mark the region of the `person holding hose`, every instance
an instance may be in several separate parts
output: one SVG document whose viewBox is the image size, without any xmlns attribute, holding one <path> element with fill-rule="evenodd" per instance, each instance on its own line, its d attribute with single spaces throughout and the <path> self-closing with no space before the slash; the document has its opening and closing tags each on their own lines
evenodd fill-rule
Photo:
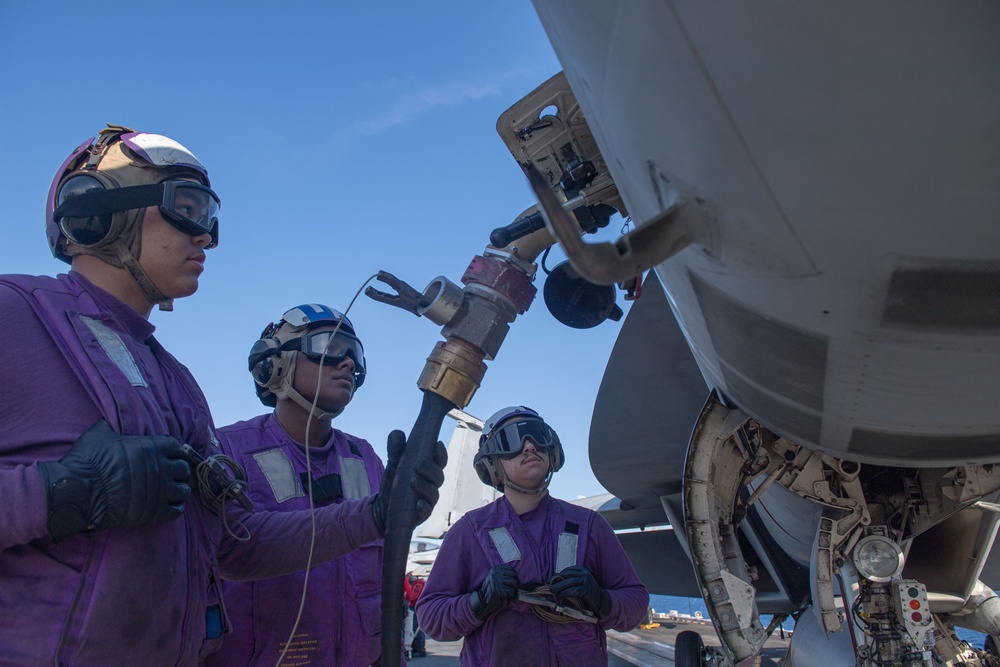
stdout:
<svg viewBox="0 0 1000 667">
<path fill-rule="evenodd" d="M 341 312 L 321 304 L 303 304 L 287 310 L 278 321 L 268 324 L 250 350 L 248 364 L 257 396 L 272 412 L 218 429 L 223 451 L 246 469 L 250 497 L 257 508 L 285 513 L 339 505 L 382 491 L 383 465 L 368 441 L 334 428 L 331 421 L 343 412 L 366 379 L 367 369 L 363 345 L 351 321 Z M 380 661 L 380 619 L 383 544 L 380 540 L 302 572 L 262 580 L 222 582 L 234 632 L 225 637 L 221 649 L 206 660 L 206 667 L 274 667 L 290 640 L 283 664 L 349 667 L 366 667 Z M 442 444 L 438 452 L 439 462 L 422 463 L 432 477 L 447 457 Z M 390 458 L 397 459 L 402 440 L 397 435 L 390 439 Z"/>
<path fill-rule="evenodd" d="M 0 524 L 0 639 L 4 666 L 144 665 L 194 667 L 216 649 L 230 625 L 221 588 L 221 579 L 253 579 L 287 574 L 305 568 L 311 547 L 312 513 L 252 511 L 238 467 L 222 455 L 207 402 L 191 373 L 158 343 L 149 317 L 154 306 L 169 310 L 175 300 L 196 293 L 209 250 L 219 243 L 219 201 L 205 168 L 186 147 L 166 136 L 110 126 L 75 149 L 58 169 L 47 196 L 45 228 L 52 254 L 72 269 L 59 277 L 0 275 L 0 307 L 9 339 L 0 349 L 5 381 L 0 401 L 0 494 L 9 508 Z M 314 563 L 342 556 L 384 537 L 388 497 L 378 492 L 315 510 Z M 414 514 L 427 518 L 444 474 L 433 462 L 411 481 Z M 390 435 L 389 481 L 405 435 Z M 192 335 L 206 335 L 206 350 L 217 342 L 204 326 L 192 326 Z"/>
</svg>

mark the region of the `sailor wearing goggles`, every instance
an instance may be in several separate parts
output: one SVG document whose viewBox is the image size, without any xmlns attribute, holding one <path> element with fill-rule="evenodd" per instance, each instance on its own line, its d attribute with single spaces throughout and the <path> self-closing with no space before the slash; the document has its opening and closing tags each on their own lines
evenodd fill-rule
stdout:
<svg viewBox="0 0 1000 667">
<path fill-rule="evenodd" d="M 311 559 L 318 564 L 382 539 L 385 500 L 373 486 L 370 494 L 300 512 L 250 511 L 239 493 L 218 492 L 218 480 L 221 453 L 208 404 L 190 372 L 161 346 L 148 319 L 155 304 L 167 310 L 175 299 L 194 294 L 205 265 L 206 251 L 218 241 L 218 197 L 212 192 L 206 168 L 184 146 L 167 137 L 111 125 L 64 159 L 52 183 L 46 207 L 46 231 L 53 256 L 70 264 L 70 271 L 57 277 L 0 275 L 0 307 L 10 341 L 0 351 L 8 391 L 0 402 L 0 490 L 7 506 L 0 528 L 0 643 L 4 665 L 201 665 L 231 627 L 221 591 L 221 580 L 266 578 L 301 571 Z M 358 386 L 364 355 L 348 341 L 342 348 L 325 345 L 355 377 L 336 383 L 342 398 Z M 377 632 L 377 606 L 354 621 L 369 634 Z M 421 502 L 432 505 L 437 492 L 432 482 Z M 315 339 L 301 355 L 316 355 Z M 360 575 L 359 591 L 370 582 Z M 321 538 L 311 545 L 313 527 Z"/>
<path fill-rule="evenodd" d="M 218 429 L 222 449 L 246 470 L 250 496 L 258 510 L 284 512 L 347 504 L 388 488 L 382 463 L 368 441 L 332 427 L 332 419 L 342 413 L 365 381 L 367 370 L 364 349 L 352 322 L 342 313 L 322 304 L 304 304 L 288 310 L 279 321 L 268 325 L 252 347 L 247 360 L 257 396 L 274 412 Z M 362 667 L 378 663 L 381 649 L 380 618 L 383 545 L 380 541 L 313 567 L 303 602 L 303 576 L 299 573 L 253 582 L 226 581 L 223 586 L 233 632 L 223 639 L 222 649 L 207 659 L 204 667 L 273 667 L 295 627 L 295 642 L 310 646 L 310 664 Z M 418 519 L 427 518 L 443 480 L 444 448 L 440 445 L 437 460 L 424 462 L 417 469 Z M 390 437 L 389 458 L 401 453 L 402 434 Z"/>
<path fill-rule="evenodd" d="M 197 288 L 197 279 L 205 267 L 205 250 L 218 246 L 218 214 L 221 200 L 212 189 L 207 171 L 185 147 L 162 135 L 134 132 L 125 127 L 108 125 L 95 143 L 88 139 L 67 158 L 50 186 L 46 212 L 46 231 L 53 256 L 68 263 L 75 261 L 92 274 L 105 265 L 123 270 L 135 283 L 135 295 L 129 302 L 141 312 L 150 308 L 147 302 L 169 311 L 174 298 L 191 295 Z M 164 257 L 161 242 L 169 242 L 177 257 Z M 175 239 L 167 230 L 181 232 Z"/>
<path fill-rule="evenodd" d="M 474 466 L 481 480 L 505 494 L 491 504 L 463 515 L 446 535 L 417 606 L 419 622 L 428 636 L 444 642 L 464 637 L 461 664 L 488 665 L 543 665 L 606 666 L 608 662 L 605 629 L 628 630 L 639 624 L 646 613 L 649 597 L 609 524 L 596 512 L 550 497 L 547 490 L 553 474 L 563 466 L 565 452 L 556 432 L 532 409 L 514 405 L 499 411 L 486 420 Z"/>
</svg>

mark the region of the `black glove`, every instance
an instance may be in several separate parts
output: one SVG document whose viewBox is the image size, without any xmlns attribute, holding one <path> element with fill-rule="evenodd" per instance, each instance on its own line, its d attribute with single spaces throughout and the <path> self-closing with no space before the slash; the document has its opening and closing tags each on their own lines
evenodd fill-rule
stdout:
<svg viewBox="0 0 1000 667">
<path fill-rule="evenodd" d="M 439 497 L 438 489 L 444 482 L 444 468 L 447 462 L 447 451 L 442 442 L 436 442 L 433 460 L 418 461 L 414 467 L 414 477 L 410 485 L 416 494 L 415 512 L 418 525 L 429 517 Z M 406 436 L 402 431 L 394 430 L 389 435 L 387 441 L 387 461 L 380 487 L 372 506 L 373 517 L 380 534 L 385 535 L 390 493 L 394 476 L 406 445 Z"/>
<path fill-rule="evenodd" d="M 495 565 L 490 571 L 478 591 L 474 591 L 471 596 L 470 602 L 473 613 L 478 619 L 483 620 L 500 611 L 509 603 L 516 600 L 518 596 L 519 580 L 516 570 L 509 564 Z"/>
<path fill-rule="evenodd" d="M 57 462 L 40 462 L 38 466 L 42 478 L 48 512 L 47 526 L 51 537 L 56 541 L 87 530 L 137 525 L 174 519 L 180 516 L 191 493 L 191 470 L 182 453 L 182 443 L 170 436 L 125 436 L 117 434 L 105 420 L 101 419 L 80 436 L 65 456 Z"/>
<path fill-rule="evenodd" d="M 610 594 L 602 589 L 592 574 L 587 568 L 578 565 L 566 568 L 553 578 L 550 582 L 550 589 L 554 594 L 564 598 L 571 597 L 579 599 L 587 610 L 593 612 L 600 619 L 606 618 L 611 612 L 612 603 Z"/>
</svg>

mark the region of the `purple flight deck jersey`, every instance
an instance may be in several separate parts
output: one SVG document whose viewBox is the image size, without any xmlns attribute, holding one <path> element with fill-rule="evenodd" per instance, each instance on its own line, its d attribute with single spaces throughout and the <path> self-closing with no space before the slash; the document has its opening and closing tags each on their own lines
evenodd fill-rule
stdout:
<svg viewBox="0 0 1000 667">
<path fill-rule="evenodd" d="M 383 542 L 377 541 L 334 560 L 314 565 L 308 576 L 308 588 L 302 616 L 283 664 L 322 667 L 366 667 L 378 661 L 380 653 L 380 619 Z M 206 667 L 274 667 L 290 635 L 302 600 L 304 572 L 252 582 L 223 582 L 223 591 L 234 632 L 224 638 L 221 649 L 206 660 Z M 305 483 L 306 447 L 291 439 L 273 413 L 218 429 L 223 452 L 238 461 L 247 472 L 251 498 L 256 508 L 279 511 L 309 509 Z M 378 490 L 384 466 L 368 442 L 334 429 L 325 446 L 309 448 L 309 468 L 312 477 L 314 504 L 318 508 L 368 496 Z"/>
<path fill-rule="evenodd" d="M 649 597 L 608 522 L 595 512 L 545 495 L 537 507 L 519 516 L 504 496 L 482 508 L 466 513 L 447 533 L 416 609 L 421 628 L 432 638 L 445 641 L 464 638 L 460 664 L 468 666 L 567 667 L 607 666 L 606 628 L 625 631 L 637 626 L 647 611 Z M 472 592 L 478 590 L 492 567 L 506 562 L 516 569 L 521 589 L 530 591 L 570 565 L 584 565 L 612 598 L 611 614 L 598 623 L 576 622 L 563 624 L 547 622 L 534 613 L 532 605 L 516 601 L 482 622 L 473 614 L 469 599 Z"/>
<path fill-rule="evenodd" d="M 0 356 L 5 375 L 0 402 L 0 490 L 6 506 L 0 524 L 0 662 L 6 666 L 48 665 L 71 666 L 141 665 L 192 667 L 216 649 L 229 624 L 218 586 L 222 578 L 250 579 L 290 573 L 305 567 L 311 521 L 307 515 L 245 511 L 233 502 L 227 506 L 228 522 L 242 521 L 254 539 L 242 543 L 228 536 L 217 513 L 203 503 L 196 490 L 177 520 L 77 534 L 55 543 L 48 537 L 46 501 L 37 462 L 59 460 L 86 429 L 103 417 L 117 432 L 128 435 L 171 435 L 206 455 L 219 453 L 209 408 L 191 374 L 152 337 L 154 327 L 136 311 L 73 272 L 58 277 L 0 276 L 0 307 L 7 332 Z M 336 557 L 380 538 L 372 518 L 369 499 L 344 503 L 319 510 L 316 562 Z"/>
</svg>

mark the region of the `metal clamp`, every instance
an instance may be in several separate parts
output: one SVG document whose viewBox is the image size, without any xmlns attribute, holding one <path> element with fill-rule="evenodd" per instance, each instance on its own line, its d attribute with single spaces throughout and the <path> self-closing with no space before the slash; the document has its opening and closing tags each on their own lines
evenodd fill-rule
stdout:
<svg viewBox="0 0 1000 667">
<path fill-rule="evenodd" d="M 366 295 L 377 301 L 400 308 L 419 317 L 422 309 L 429 307 L 430 302 L 425 295 L 408 284 L 389 273 L 381 270 L 376 275 L 377 279 L 395 289 L 397 294 L 392 294 L 378 290 L 373 287 L 368 287 L 365 291 Z"/>
</svg>

